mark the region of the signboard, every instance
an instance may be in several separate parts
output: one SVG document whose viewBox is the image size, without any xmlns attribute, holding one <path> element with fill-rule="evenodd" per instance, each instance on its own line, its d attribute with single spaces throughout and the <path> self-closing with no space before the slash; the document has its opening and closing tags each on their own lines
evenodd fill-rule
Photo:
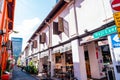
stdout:
<svg viewBox="0 0 120 80">
<path fill-rule="evenodd" d="M 120 38 L 120 0 L 112 0 L 111 2 L 111 6 L 113 10 L 113 13 L 115 14 L 113 14 L 116 26 L 117 26 L 118 37 Z"/>
<path fill-rule="evenodd" d="M 116 11 L 120 11 L 120 0 L 113 0 L 111 4 L 112 9 Z"/>
<path fill-rule="evenodd" d="M 115 33 L 117 32 L 116 27 L 115 25 L 112 26 L 107 28 L 97 32 L 93 34 L 93 37 L 96 39 L 110 34 Z"/>
<path fill-rule="evenodd" d="M 113 34 L 111 35 L 112 47 L 115 48 L 120 48 L 120 39 L 117 34 Z"/>
<path fill-rule="evenodd" d="M 115 23 L 117 27 L 118 36 L 120 39 L 120 12 L 117 12 L 113 14 L 114 16 Z"/>
<path fill-rule="evenodd" d="M 111 56 L 114 69 L 115 78 L 117 78 L 114 80 L 120 80 L 120 75 L 119 71 L 120 63 L 120 37 L 119 39 L 118 34 L 113 34 L 109 36 L 108 35 L 108 39 L 110 50 L 110 52 Z"/>
</svg>

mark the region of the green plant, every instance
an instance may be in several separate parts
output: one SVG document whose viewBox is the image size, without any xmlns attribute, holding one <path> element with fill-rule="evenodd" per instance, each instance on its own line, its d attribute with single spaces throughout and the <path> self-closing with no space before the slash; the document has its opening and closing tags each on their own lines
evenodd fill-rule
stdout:
<svg viewBox="0 0 120 80">
<path fill-rule="evenodd" d="M 7 65 L 6 63 L 7 67 L 6 65 L 6 71 L 10 72 L 11 69 L 9 68 L 11 67 L 10 60 L 7 60 Z"/>
<path fill-rule="evenodd" d="M 38 73 L 38 69 L 36 67 L 33 63 L 34 62 L 30 61 L 28 66 L 25 67 L 26 72 L 28 72 L 32 74 L 37 74 Z"/>
</svg>

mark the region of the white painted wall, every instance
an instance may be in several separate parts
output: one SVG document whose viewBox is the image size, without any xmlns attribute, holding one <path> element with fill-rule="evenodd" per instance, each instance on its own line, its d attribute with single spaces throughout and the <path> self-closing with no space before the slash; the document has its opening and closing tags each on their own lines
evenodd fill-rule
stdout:
<svg viewBox="0 0 120 80">
<path fill-rule="evenodd" d="M 75 77 L 79 80 L 87 80 L 87 77 L 85 64 L 84 51 L 83 46 L 79 46 L 78 44 L 78 40 L 75 40 L 71 42 L 72 46 L 72 55 L 73 59 L 74 73 Z"/>
<path fill-rule="evenodd" d="M 79 34 L 83 34 L 85 29 L 87 29 L 89 31 L 99 27 L 104 24 L 105 24 L 110 21 L 114 19 L 112 18 L 113 17 L 112 13 L 113 15 L 110 4 L 110 0 L 76 0 L 75 6 L 76 4 L 76 10 L 77 16 L 78 26 Z M 108 20 L 107 22 L 103 20 L 107 19 L 109 18 L 111 18 L 113 19 Z"/>
<path fill-rule="evenodd" d="M 28 53 L 29 51 L 28 55 L 29 57 L 32 53 L 31 46 L 33 44 L 29 43 L 29 49 Z"/>
<path fill-rule="evenodd" d="M 100 66 L 98 60 L 99 62 L 100 54 L 99 56 L 100 53 L 95 49 L 98 47 L 97 44 L 98 43 L 92 42 L 87 45 L 88 47 L 88 51 L 90 63 L 91 77 L 93 78 L 100 79 L 104 76 L 100 75 L 101 69 L 100 67 L 102 66 Z M 98 52 L 98 59 L 96 53 Z"/>
</svg>

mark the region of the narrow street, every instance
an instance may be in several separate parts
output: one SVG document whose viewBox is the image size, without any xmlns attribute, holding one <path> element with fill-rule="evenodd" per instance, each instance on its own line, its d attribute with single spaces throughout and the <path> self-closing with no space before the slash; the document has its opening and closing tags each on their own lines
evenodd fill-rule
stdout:
<svg viewBox="0 0 120 80">
<path fill-rule="evenodd" d="M 21 71 L 21 68 L 18 68 L 16 65 L 13 70 L 12 76 L 12 80 L 39 80 L 35 78 L 29 74 L 28 75 L 25 71 Z"/>
</svg>

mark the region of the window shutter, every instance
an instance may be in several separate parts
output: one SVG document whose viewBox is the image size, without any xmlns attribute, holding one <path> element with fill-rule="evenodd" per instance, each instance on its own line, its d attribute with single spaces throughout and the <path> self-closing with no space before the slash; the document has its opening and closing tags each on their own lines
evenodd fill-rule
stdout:
<svg viewBox="0 0 120 80">
<path fill-rule="evenodd" d="M 37 48 L 37 40 L 34 40 L 33 43 L 33 48 Z"/>
<path fill-rule="evenodd" d="M 11 30 L 13 29 L 13 24 L 14 23 L 10 22 L 8 24 L 8 29 Z"/>
<path fill-rule="evenodd" d="M 58 20 L 58 31 L 63 32 L 64 32 L 64 29 L 63 18 L 59 17 Z"/>
<path fill-rule="evenodd" d="M 42 35 L 40 35 L 40 43 L 42 43 L 42 44 L 46 42 L 46 33 L 42 33 Z"/>
<path fill-rule="evenodd" d="M 53 22 L 53 34 L 58 35 L 61 33 L 58 29 L 58 22 Z"/>
<path fill-rule="evenodd" d="M 10 2 L 9 1 L 7 5 L 8 17 L 12 20 L 13 19 L 12 15 L 13 9 L 12 11 L 13 6 L 12 8 L 13 4 Z"/>
</svg>

